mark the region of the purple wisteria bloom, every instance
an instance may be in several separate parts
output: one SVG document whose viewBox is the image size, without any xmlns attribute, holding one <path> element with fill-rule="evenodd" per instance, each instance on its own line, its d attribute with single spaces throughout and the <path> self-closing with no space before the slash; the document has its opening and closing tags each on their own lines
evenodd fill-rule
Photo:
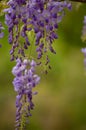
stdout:
<svg viewBox="0 0 86 130">
<path fill-rule="evenodd" d="M 83 42 L 86 42 L 86 16 L 84 16 L 84 22 L 83 20 L 84 26 L 83 24 L 82 34 L 81 38 Z M 84 55 L 84 61 L 85 71 L 86 69 L 86 48 L 82 48 L 81 50 Z"/>
<path fill-rule="evenodd" d="M 19 128 L 24 128 L 25 123 L 26 125 L 27 119 L 30 115 L 31 117 L 31 113 L 30 112 L 32 108 L 33 110 L 34 105 L 32 101 L 32 97 L 35 93 L 36 95 L 36 92 L 33 92 L 32 89 L 39 83 L 40 79 L 40 77 L 36 74 L 35 73 L 36 62 L 33 60 L 31 61 L 26 59 L 22 60 L 21 59 L 17 59 L 16 61 L 16 65 L 17 66 L 13 67 L 12 72 L 15 77 L 13 81 L 14 89 L 17 93 L 16 100 L 16 109 L 17 107 L 16 114 L 16 130 L 19 130 Z"/>
<path fill-rule="evenodd" d="M 82 34 L 81 38 L 84 43 L 86 40 L 86 16 L 84 16 L 84 21 L 83 22 L 84 26 L 83 24 Z"/>
<path fill-rule="evenodd" d="M 13 60 L 19 56 L 19 54 L 21 58 L 21 54 L 23 56 L 25 56 L 24 51 L 24 49 L 27 49 L 30 44 L 28 40 L 27 34 L 26 33 L 27 27 L 26 22 L 27 24 L 27 0 L 9 0 L 8 4 L 9 8 L 8 8 L 3 11 L 6 12 L 5 19 L 5 23 L 7 24 L 9 33 L 9 37 L 8 39 L 10 44 L 12 44 L 12 49 L 10 51 L 11 56 L 11 60 Z"/>
<path fill-rule="evenodd" d="M 82 48 L 81 50 L 84 55 L 84 64 L 86 70 L 86 48 Z"/>
<path fill-rule="evenodd" d="M 9 32 L 9 43 L 12 44 L 12 48 L 10 52 L 11 56 L 11 60 L 14 60 L 15 58 L 20 56 L 21 58 L 21 55 L 25 57 L 25 49 L 30 49 L 27 47 L 31 45 L 32 44 L 34 44 L 36 46 L 37 58 L 39 60 L 44 56 L 46 60 L 48 56 L 47 53 L 49 50 L 53 53 L 56 54 L 55 50 L 53 48 L 52 44 L 55 39 L 58 39 L 57 31 L 59 22 L 61 22 L 62 18 L 64 15 L 64 9 L 67 8 L 70 10 L 71 9 L 71 5 L 69 2 L 65 1 L 61 2 L 61 1 L 47 0 L 9 0 L 8 4 L 10 8 L 6 9 L 5 8 L 6 15 L 5 17 Z M 32 38 L 35 37 L 34 43 L 31 43 L 28 33 L 29 32 L 33 32 L 33 34 Z M 48 61 L 45 61 L 45 65 L 46 63 Z"/>
<path fill-rule="evenodd" d="M 4 34 L 2 31 L 4 28 L 1 23 L 0 21 L 0 39 L 3 38 Z M 1 43 L 0 46 L 1 48 Z"/>
<path fill-rule="evenodd" d="M 0 38 L 3 38 L 4 34 L 2 31 L 4 28 L 1 23 L 0 21 Z"/>
</svg>

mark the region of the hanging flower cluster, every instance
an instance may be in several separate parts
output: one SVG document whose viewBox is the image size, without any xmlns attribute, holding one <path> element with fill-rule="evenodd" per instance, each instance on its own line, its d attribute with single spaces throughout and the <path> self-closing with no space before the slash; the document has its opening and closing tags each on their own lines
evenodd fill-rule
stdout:
<svg viewBox="0 0 86 130">
<path fill-rule="evenodd" d="M 15 77 L 13 81 L 14 89 L 16 91 L 18 95 L 16 97 L 16 109 L 17 107 L 16 114 L 16 130 L 18 129 L 19 130 L 20 128 L 22 129 L 24 128 L 28 117 L 32 115 L 31 114 L 30 112 L 32 108 L 33 110 L 34 105 L 32 101 L 32 97 L 35 93 L 36 95 L 36 92 L 32 92 L 32 89 L 39 83 L 40 79 L 41 78 L 37 75 L 35 73 L 36 62 L 33 59 L 32 61 L 25 59 L 22 61 L 21 59 L 17 59 L 16 62 L 17 62 L 15 67 L 13 67 L 12 72 Z"/>
<path fill-rule="evenodd" d="M 82 34 L 81 38 L 83 42 L 86 42 L 86 16 L 84 16 L 84 22 L 83 20 L 84 26 L 83 24 Z M 84 55 L 84 61 L 85 71 L 86 69 L 86 48 L 82 48 L 82 50 L 81 50 Z"/>
<path fill-rule="evenodd" d="M 4 28 L 0 22 L 0 38 L 3 38 L 4 34 L 2 31 Z"/>
<path fill-rule="evenodd" d="M 25 49 L 29 49 L 29 47 L 32 43 L 30 43 L 30 39 L 28 35 L 29 32 L 33 31 L 34 38 L 34 42 L 33 44 L 36 46 L 37 58 L 37 59 L 41 59 L 44 54 L 45 54 L 46 59 L 47 59 L 48 55 L 44 53 L 47 53 L 49 49 L 52 53 L 56 54 L 55 50 L 53 48 L 52 44 L 54 40 L 58 38 L 56 30 L 58 29 L 58 24 L 62 19 L 62 18 L 64 15 L 64 9 L 66 8 L 71 9 L 71 4 L 65 1 L 63 2 L 56 2 L 53 0 L 15 0 L 11 0 L 8 2 L 9 8 L 8 8 L 3 11 L 7 12 L 6 17 L 5 15 L 6 21 L 6 23 L 8 27 L 9 33 L 9 43 L 12 44 L 12 48 L 10 51 L 11 56 L 11 60 L 13 60 L 18 57 L 24 56 L 25 58 Z M 46 65 L 48 61 L 46 60 L 46 64 L 45 62 Z"/>
<path fill-rule="evenodd" d="M 83 42 L 86 42 L 86 16 L 84 16 L 84 22 L 83 20 L 84 26 L 83 24 L 82 34 L 81 38 Z"/>
<path fill-rule="evenodd" d="M 31 111 L 34 107 L 34 105 L 33 100 L 32 102 L 33 96 L 38 92 L 33 92 L 33 88 L 37 86 L 38 83 L 39 85 L 40 78 L 36 73 L 35 69 L 37 65 L 41 65 L 45 64 L 46 68 L 51 68 L 49 64 L 50 60 L 49 61 L 48 53 L 49 51 L 53 53 L 53 54 L 57 54 L 53 47 L 53 43 L 55 39 L 58 39 L 58 33 L 57 35 L 58 26 L 62 19 L 65 14 L 65 10 L 66 8 L 70 10 L 71 10 L 71 3 L 66 0 L 62 1 L 58 0 L 6 0 L 4 4 L 6 3 L 6 9 L 4 9 L 5 15 L 5 23 L 8 27 L 9 36 L 8 39 L 9 43 L 12 46 L 10 52 L 11 57 L 11 61 L 17 60 L 16 61 L 16 65 L 13 67 L 12 72 L 15 77 L 12 83 L 13 83 L 14 89 L 17 93 L 16 100 L 16 117 L 15 130 L 24 130 L 29 116 L 31 116 Z M 81 37 L 83 41 L 86 41 L 86 15 L 84 18 L 84 24 Z M 3 30 L 4 29 L 0 21 L 0 38 L 3 38 L 4 35 Z M 82 51 L 83 52 L 85 57 L 84 62 L 86 68 L 86 48 L 83 48 Z M 35 52 L 31 55 L 32 48 L 32 44 L 35 48 Z M 26 54 L 26 50 L 30 52 L 27 56 Z M 37 53 L 35 58 L 33 54 Z M 32 59 L 36 59 L 35 61 Z"/>
<path fill-rule="evenodd" d="M 17 66 L 13 67 L 12 72 L 15 77 L 13 81 L 14 90 L 17 92 L 16 101 L 16 130 L 21 130 L 25 129 L 25 125 L 27 122 L 28 117 L 31 116 L 31 110 L 33 109 L 34 105 L 32 101 L 34 93 L 35 94 L 37 94 L 32 91 L 35 86 L 39 83 L 40 79 L 40 77 L 36 74 L 35 73 L 35 68 L 37 65 L 41 65 L 43 64 L 49 68 L 50 69 L 51 68 L 49 64 L 50 60 L 49 61 L 48 53 L 49 51 L 55 54 L 56 54 L 56 52 L 53 47 L 53 43 L 55 39 L 58 39 L 57 28 L 58 30 L 58 25 L 61 21 L 65 13 L 65 8 L 71 10 L 71 3 L 65 0 L 66 1 L 46 0 L 10 0 L 7 2 L 8 8 L 4 9 L 5 15 L 5 22 L 8 27 L 9 36 L 8 39 L 9 43 L 12 46 L 10 52 L 11 57 L 11 61 L 16 60 L 16 65 Z M 31 53 L 32 44 L 35 48 L 35 50 L 34 55 L 36 52 L 36 57 L 34 57 Z M 0 36 L 2 37 L 3 35 L 2 30 L 2 26 L 0 26 Z M 27 49 L 30 53 L 26 56 L 26 51 Z M 43 62 L 42 58 L 43 59 L 45 60 Z M 35 61 L 32 59 L 36 59 Z"/>
<path fill-rule="evenodd" d="M 4 34 L 2 30 L 4 29 L 4 28 L 1 23 L 0 21 L 0 39 L 3 38 Z M 1 48 L 1 43 L 0 46 Z"/>
</svg>

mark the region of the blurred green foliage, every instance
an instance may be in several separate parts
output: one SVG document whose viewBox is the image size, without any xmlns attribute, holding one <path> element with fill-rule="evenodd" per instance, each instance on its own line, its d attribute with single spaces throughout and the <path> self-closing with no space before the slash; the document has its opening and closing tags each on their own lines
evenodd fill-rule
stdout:
<svg viewBox="0 0 86 130">
<path fill-rule="evenodd" d="M 80 39 L 81 35 L 81 31 L 83 24 L 83 18 L 86 13 L 86 5 L 82 4 L 78 10 L 76 8 L 74 4 L 73 9 L 74 10 L 70 12 L 66 11 L 66 13 L 67 13 L 59 27 L 58 33 L 59 35 L 59 39 L 55 41 L 54 46 L 55 50 L 57 51 L 57 55 L 50 54 L 50 56 L 51 64 L 52 68 L 47 75 L 41 74 L 41 81 L 39 86 L 37 86 L 36 90 L 38 91 L 38 95 L 35 97 L 34 95 L 34 100 L 35 108 L 33 112 L 32 110 L 32 117 L 30 117 L 30 123 L 31 124 L 27 125 L 27 130 L 81 130 L 86 130 L 86 77 L 84 69 L 83 60 L 84 58 L 82 53 L 81 52 L 81 48 L 85 46 L 86 46 Z M 16 94 L 12 85 L 13 76 L 12 76 L 11 72 L 12 68 L 15 63 L 14 62 L 10 62 L 10 58 L 9 51 L 11 47 L 8 43 L 7 36 L 8 38 L 8 34 L 6 25 L 5 24 L 6 29 L 4 30 L 5 34 L 5 36 L 1 41 L 0 39 L 0 43 L 2 43 L 2 47 L 0 50 L 0 130 L 14 130 L 15 112 L 16 112 L 15 103 L 15 98 Z M 3 21 L 3 17 L 0 17 L 0 21 Z M 4 21 L 3 24 L 4 26 Z"/>
</svg>

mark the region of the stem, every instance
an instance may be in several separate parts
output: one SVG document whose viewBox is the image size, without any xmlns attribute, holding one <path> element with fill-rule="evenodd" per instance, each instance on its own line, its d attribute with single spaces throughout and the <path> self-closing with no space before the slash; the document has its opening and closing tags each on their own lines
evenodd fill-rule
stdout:
<svg viewBox="0 0 86 130">
<path fill-rule="evenodd" d="M 86 0 L 68 0 L 72 2 L 77 2 L 86 3 Z M 63 0 L 53 0 L 56 1 L 65 1 Z"/>
<path fill-rule="evenodd" d="M 69 1 L 76 2 L 86 3 L 86 0 L 71 0 Z"/>
</svg>

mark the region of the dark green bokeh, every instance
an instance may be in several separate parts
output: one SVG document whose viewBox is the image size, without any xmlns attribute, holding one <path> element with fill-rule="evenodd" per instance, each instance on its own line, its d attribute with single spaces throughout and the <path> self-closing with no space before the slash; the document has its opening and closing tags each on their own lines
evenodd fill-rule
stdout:
<svg viewBox="0 0 86 130">
<path fill-rule="evenodd" d="M 30 117 L 30 123 L 27 127 L 27 130 L 86 130 L 86 78 L 84 69 L 83 60 L 84 58 L 82 53 L 81 52 L 81 48 L 85 46 L 85 44 L 81 42 L 81 31 L 83 24 L 83 18 L 86 13 L 86 5 L 83 4 L 78 10 L 77 10 L 74 5 L 73 10 L 74 11 L 68 12 L 67 10 L 67 14 L 63 19 L 62 23 L 60 23 L 58 34 L 59 34 L 59 39 L 54 43 L 54 47 L 57 52 L 57 54 L 56 55 L 50 54 L 50 58 L 52 67 L 51 71 L 49 71 L 48 75 L 41 74 L 41 81 L 39 85 L 36 89 L 38 91 L 38 95 L 34 97 L 35 108 L 32 112 L 33 117 Z M 15 98 L 16 94 L 12 85 L 13 76 L 11 73 L 12 68 L 15 63 L 11 62 L 10 61 L 9 51 L 11 47 L 8 43 L 7 38 L 8 37 L 7 28 L 3 31 L 5 31 L 5 36 L 3 40 L 0 40 L 0 44 L 2 41 L 2 47 L 0 50 L 0 130 L 14 130 L 15 112 L 16 112 L 15 103 Z M 3 16 L 0 20 L 1 21 L 3 21 Z"/>
</svg>

